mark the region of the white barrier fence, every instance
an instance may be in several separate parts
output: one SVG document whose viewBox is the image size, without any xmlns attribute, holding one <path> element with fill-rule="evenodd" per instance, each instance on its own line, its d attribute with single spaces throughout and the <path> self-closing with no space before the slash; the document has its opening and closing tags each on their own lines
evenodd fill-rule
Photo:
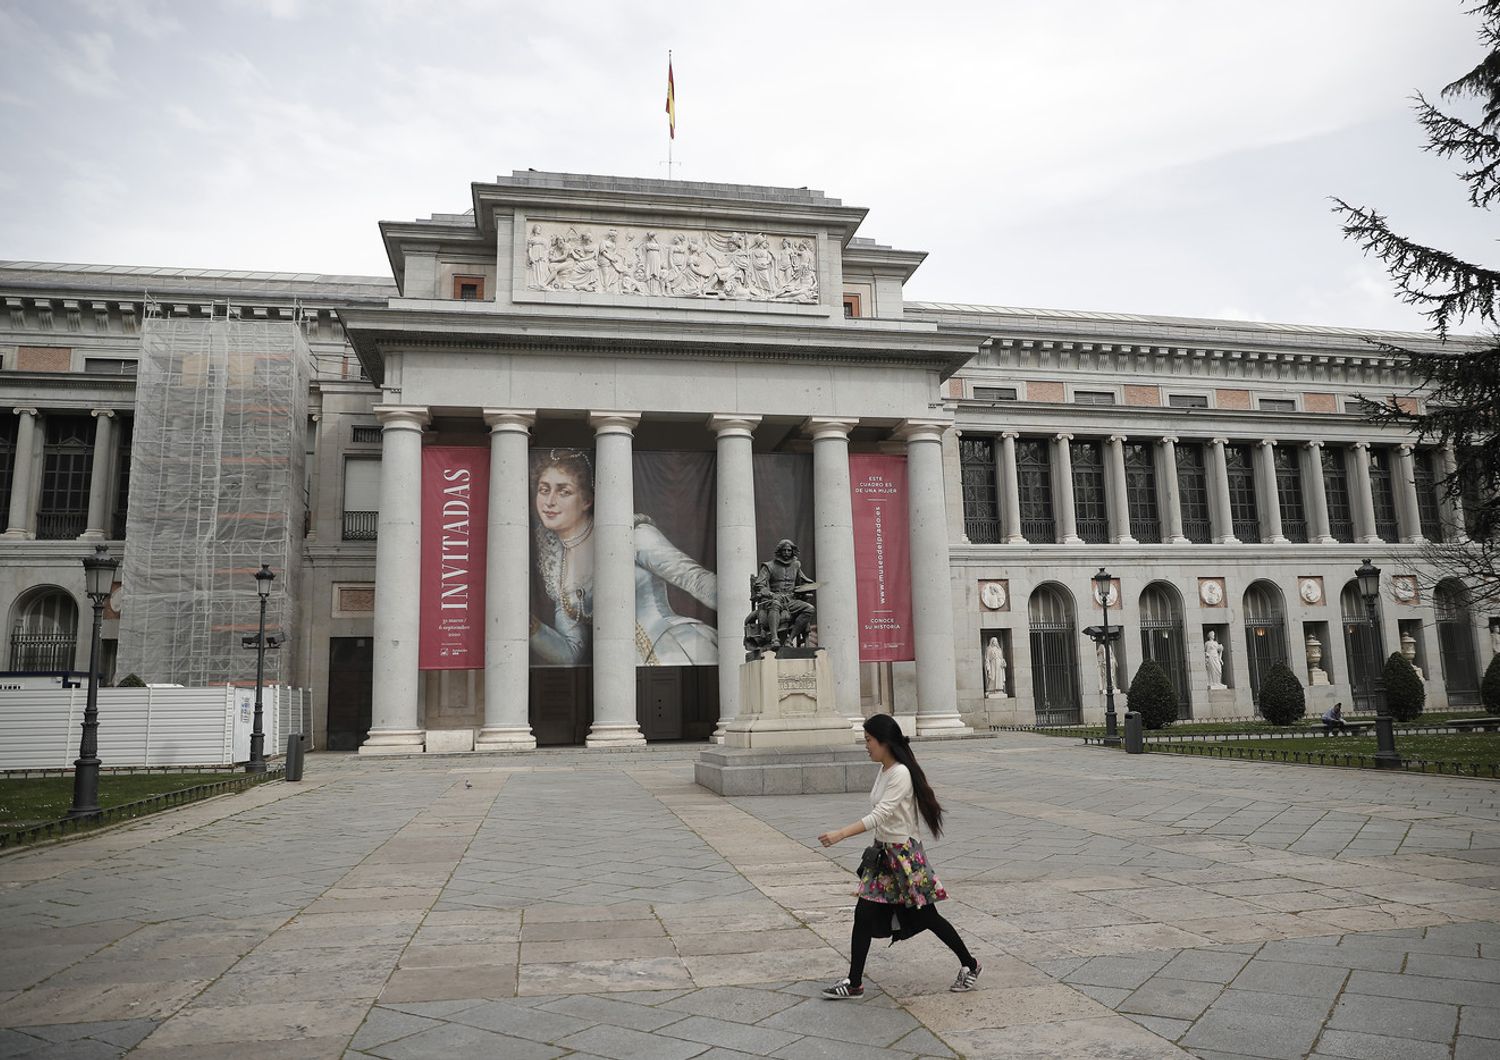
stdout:
<svg viewBox="0 0 1500 1060">
<path fill-rule="evenodd" d="M 98 752 L 102 767 L 231 765 L 248 761 L 253 717 L 254 689 L 225 686 L 202 688 L 111 688 L 99 690 Z M 15 690 L 0 692 L 0 769 L 71 768 L 78 754 L 87 689 Z M 283 753 L 284 734 L 298 731 L 311 735 L 310 698 L 302 689 L 267 687 L 263 691 L 263 729 L 267 756 Z"/>
</svg>

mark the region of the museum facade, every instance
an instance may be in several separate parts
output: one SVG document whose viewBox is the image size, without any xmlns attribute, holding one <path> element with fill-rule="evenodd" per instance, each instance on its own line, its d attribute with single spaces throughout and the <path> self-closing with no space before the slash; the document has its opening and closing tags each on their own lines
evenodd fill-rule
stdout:
<svg viewBox="0 0 1500 1060">
<path fill-rule="evenodd" d="M 919 733 L 1095 719 L 1107 678 L 1087 631 L 1103 614 L 1090 577 L 1107 568 L 1119 688 L 1146 657 L 1165 665 L 1187 716 L 1251 716 L 1267 668 L 1285 661 L 1306 683 L 1311 706 L 1373 704 L 1384 654 L 1403 650 L 1427 677 L 1429 707 L 1472 704 L 1496 633 L 1459 584 L 1428 574 L 1430 545 L 1463 534 L 1463 512 L 1435 488 L 1452 458 L 1366 421 L 1358 397 L 1420 401 L 1386 355 L 1353 330 L 908 302 L 902 288 L 924 258 L 857 235 L 866 213 L 816 191 L 526 172 L 471 186 L 472 210 L 380 226 L 395 279 L 0 262 L 0 408 L 0 585 L 10 673 L 85 669 L 88 649 L 79 541 L 106 542 L 125 562 L 104 626 L 112 675 L 183 684 L 245 679 L 247 658 L 232 645 L 253 613 L 257 559 L 281 573 L 274 619 L 289 634 L 275 680 L 313 691 L 316 746 L 389 753 L 708 739 L 740 710 L 738 674 L 753 576 L 782 540 L 792 540 L 816 585 L 814 640 L 829 653 L 839 709 L 853 719 L 882 709 L 910 719 Z M 1377 636 L 1351 581 L 1366 556 L 1385 569 Z"/>
</svg>

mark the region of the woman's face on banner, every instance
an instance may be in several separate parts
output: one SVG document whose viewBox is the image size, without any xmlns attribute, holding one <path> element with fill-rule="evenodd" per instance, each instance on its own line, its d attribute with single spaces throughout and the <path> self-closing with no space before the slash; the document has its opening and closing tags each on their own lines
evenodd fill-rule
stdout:
<svg viewBox="0 0 1500 1060">
<path fill-rule="evenodd" d="M 562 537 L 570 537 L 590 515 L 592 501 L 586 495 L 573 475 L 557 466 L 547 467 L 538 477 L 535 503 L 538 516 L 543 526 Z"/>
</svg>

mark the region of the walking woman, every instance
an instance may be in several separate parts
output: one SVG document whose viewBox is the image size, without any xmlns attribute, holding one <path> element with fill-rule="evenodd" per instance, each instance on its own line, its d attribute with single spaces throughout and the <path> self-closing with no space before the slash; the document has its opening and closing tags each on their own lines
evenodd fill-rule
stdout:
<svg viewBox="0 0 1500 1060">
<path fill-rule="evenodd" d="M 824 848 L 863 832 L 871 832 L 876 840 L 865 852 L 860 866 L 858 896 L 851 936 L 851 962 L 848 976 L 822 991 L 830 999 L 860 998 L 864 992 L 862 976 L 871 941 L 874 937 L 908 938 L 930 929 L 962 962 L 951 990 L 957 993 L 973 990 L 982 968 L 970 953 L 955 928 L 937 910 L 935 903 L 947 897 L 916 835 L 919 813 L 933 838 L 941 836 L 943 811 L 897 722 L 890 715 L 876 715 L 864 721 L 865 743 L 870 758 L 883 766 L 871 794 L 872 812 L 850 826 L 818 836 Z"/>
</svg>

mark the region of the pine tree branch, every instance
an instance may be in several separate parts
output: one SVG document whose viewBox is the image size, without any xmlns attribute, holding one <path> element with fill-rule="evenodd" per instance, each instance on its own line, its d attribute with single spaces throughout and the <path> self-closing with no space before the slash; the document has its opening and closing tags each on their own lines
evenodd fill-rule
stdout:
<svg viewBox="0 0 1500 1060">
<path fill-rule="evenodd" d="M 1482 116 L 1479 124 L 1482 129 L 1500 129 L 1500 0 L 1483 0 L 1467 10 L 1472 13 L 1483 13 L 1479 36 L 1481 41 L 1489 50 L 1485 57 L 1475 68 L 1442 89 L 1442 97 L 1450 99 L 1473 97 L 1482 101 Z"/>
<path fill-rule="evenodd" d="M 1429 141 L 1426 150 L 1445 158 L 1457 158 L 1467 165 L 1479 165 L 1459 175 L 1470 186 L 1470 202 L 1474 207 L 1484 209 L 1500 194 L 1500 137 L 1486 132 L 1436 109 L 1420 93 L 1415 97 L 1418 120 L 1425 130 Z"/>
</svg>

